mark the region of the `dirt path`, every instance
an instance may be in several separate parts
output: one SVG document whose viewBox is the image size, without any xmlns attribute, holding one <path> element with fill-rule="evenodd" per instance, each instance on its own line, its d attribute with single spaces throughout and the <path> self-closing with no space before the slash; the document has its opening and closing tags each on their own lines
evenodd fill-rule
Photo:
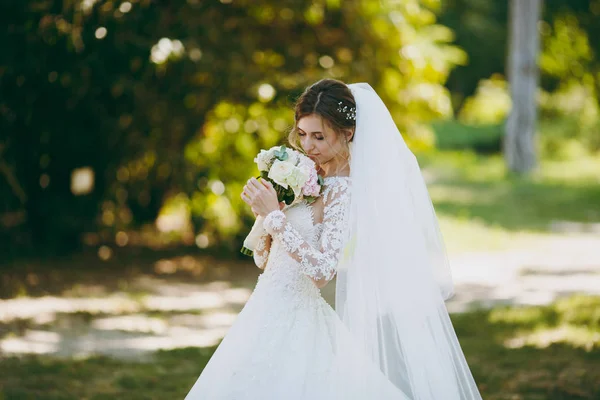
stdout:
<svg viewBox="0 0 600 400">
<path fill-rule="evenodd" d="M 6 355 L 34 353 L 70 357 L 103 354 L 116 357 L 144 360 L 155 350 L 192 346 L 212 346 L 221 339 L 250 295 L 259 271 L 248 265 L 243 267 L 243 279 L 236 284 L 230 279 L 214 279 L 209 282 L 196 282 L 190 279 L 174 279 L 141 273 L 129 282 L 127 290 L 110 289 L 99 295 L 62 295 L 39 297 L 24 297 L 0 301 L 0 353 Z M 450 312 L 462 312 L 474 307 L 492 307 L 499 304 L 547 304 L 559 297 L 577 293 L 600 294 L 600 236 L 594 235 L 560 236 L 554 235 L 534 243 L 527 249 L 498 252 L 472 253 L 452 255 L 451 260 L 457 295 L 447 303 Z M 334 285 L 324 288 L 324 295 L 330 302 L 334 297 Z"/>
<path fill-rule="evenodd" d="M 578 293 L 600 295 L 600 235 L 583 235 L 561 236 L 554 235 L 546 239 L 533 242 L 530 248 L 500 252 L 472 253 L 452 256 L 451 261 L 456 289 L 456 295 L 447 305 L 451 312 L 465 311 L 473 307 L 491 307 L 499 304 L 522 305 L 538 305 L 547 304 L 558 298 Z"/>
</svg>

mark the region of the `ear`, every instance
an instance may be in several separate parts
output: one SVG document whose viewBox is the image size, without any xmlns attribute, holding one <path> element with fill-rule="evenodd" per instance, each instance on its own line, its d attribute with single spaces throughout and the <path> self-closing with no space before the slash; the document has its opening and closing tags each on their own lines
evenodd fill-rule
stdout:
<svg viewBox="0 0 600 400">
<path fill-rule="evenodd" d="M 350 129 L 345 132 L 347 141 L 350 142 L 352 141 L 354 134 L 354 129 Z"/>
</svg>

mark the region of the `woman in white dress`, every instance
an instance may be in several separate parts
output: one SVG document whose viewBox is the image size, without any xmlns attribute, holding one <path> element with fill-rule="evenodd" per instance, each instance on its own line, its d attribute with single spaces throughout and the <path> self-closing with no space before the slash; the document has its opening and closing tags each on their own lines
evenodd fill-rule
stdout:
<svg viewBox="0 0 600 400">
<path fill-rule="evenodd" d="M 298 100 L 295 112 L 295 127 L 290 134 L 289 143 L 308 154 L 316 163 L 326 180 L 323 195 L 311 205 L 303 202 L 281 208 L 272 185 L 250 178 L 241 196 L 256 214 L 264 217 L 264 232 L 254 254 L 256 265 L 263 270 L 252 295 L 187 396 L 191 400 L 241 400 L 396 399 L 401 400 L 480 399 L 444 306 L 444 301 L 453 291 L 437 221 L 415 160 L 404 144 L 387 110 L 375 92 L 366 84 L 348 85 L 327 78 L 309 87 Z M 320 289 L 337 274 L 336 311 L 321 297 Z"/>
</svg>

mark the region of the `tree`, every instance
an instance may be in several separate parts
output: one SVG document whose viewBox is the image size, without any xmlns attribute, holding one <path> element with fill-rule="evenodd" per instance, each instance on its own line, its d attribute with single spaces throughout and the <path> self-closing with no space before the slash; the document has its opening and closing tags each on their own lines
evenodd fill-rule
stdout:
<svg viewBox="0 0 600 400">
<path fill-rule="evenodd" d="M 537 27 L 541 11 L 541 0 L 511 0 L 509 21 L 510 29 L 508 66 L 507 70 L 510 86 L 511 97 L 513 105 L 507 121 L 504 143 L 504 154 L 509 169 L 517 173 L 526 173 L 532 170 L 536 162 L 536 158 L 534 138 L 537 115 L 537 109 L 536 96 L 539 76 L 537 62 L 539 50 L 539 36 Z"/>
<path fill-rule="evenodd" d="M 251 160 L 258 149 L 283 141 L 292 118 L 291 103 L 307 85 L 327 76 L 351 82 L 366 81 L 379 91 L 406 137 L 426 136 L 426 121 L 451 113 L 448 91 L 442 86 L 461 52 L 449 44 L 451 31 L 436 24 L 433 8 L 439 7 L 440 0 L 411 0 L 374 2 L 370 0 L 284 0 L 201 1 L 197 0 L 111 0 L 26 2 L 19 0 L 0 1 L 0 24 L 6 31 L 0 40 L 0 255 L 19 247 L 68 251 L 79 245 L 80 233 L 137 228 L 136 223 L 153 222 L 167 199 L 178 197 L 189 202 L 195 231 L 212 235 L 213 242 L 231 238 L 241 227 L 238 216 L 248 211 L 239 197 L 239 190 L 255 166 Z M 73 172 L 83 170 L 93 173 L 93 190 L 76 194 L 71 187 Z"/>
</svg>

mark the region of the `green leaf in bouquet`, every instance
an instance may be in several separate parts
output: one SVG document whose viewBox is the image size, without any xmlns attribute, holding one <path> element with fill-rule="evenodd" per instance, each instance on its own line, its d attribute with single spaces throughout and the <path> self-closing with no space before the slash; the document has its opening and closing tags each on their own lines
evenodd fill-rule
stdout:
<svg viewBox="0 0 600 400">
<path fill-rule="evenodd" d="M 283 201 L 288 205 L 289 205 L 294 201 L 295 197 L 293 191 L 289 190 L 291 191 L 285 193 L 283 197 Z"/>
<path fill-rule="evenodd" d="M 273 184 L 273 185 L 277 194 L 279 201 L 283 201 L 283 197 L 285 193 L 286 189 L 278 184 L 274 183 Z"/>
<path fill-rule="evenodd" d="M 320 186 L 323 186 L 324 184 L 324 178 L 320 175 L 318 175 L 318 182 Z"/>
<path fill-rule="evenodd" d="M 274 151 L 274 153 L 275 157 L 281 161 L 285 161 L 288 157 L 288 156 L 285 145 L 281 145 L 279 149 Z"/>
<path fill-rule="evenodd" d="M 317 198 L 316 196 L 304 196 L 305 201 L 310 205 L 311 204 L 315 202 Z"/>
</svg>

